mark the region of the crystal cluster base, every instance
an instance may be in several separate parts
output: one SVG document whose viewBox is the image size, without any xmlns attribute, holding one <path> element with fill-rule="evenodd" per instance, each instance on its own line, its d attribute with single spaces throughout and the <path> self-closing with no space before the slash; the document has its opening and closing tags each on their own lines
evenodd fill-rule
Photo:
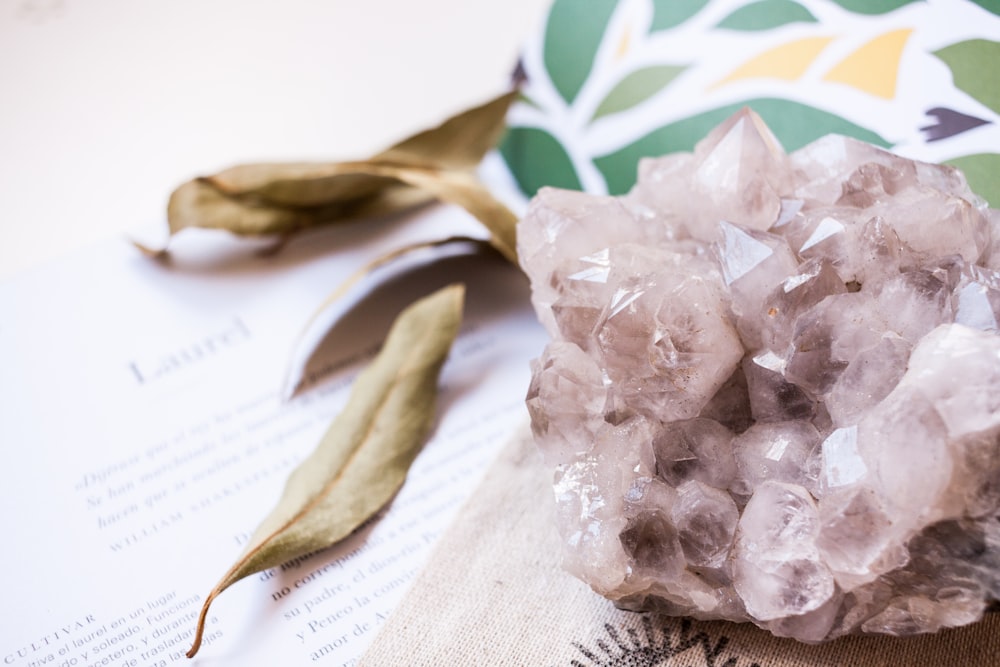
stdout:
<svg viewBox="0 0 1000 667">
<path fill-rule="evenodd" d="M 533 200 L 519 228 L 519 256 L 532 284 L 534 307 L 553 339 L 535 364 L 527 402 L 537 443 L 555 472 L 555 493 L 567 568 L 621 607 L 708 619 L 748 620 L 777 634 L 815 643 L 858 631 L 906 635 L 974 622 L 1000 593 L 1000 218 L 971 192 L 954 168 L 914 162 L 851 139 L 832 135 L 787 155 L 758 116 L 745 109 L 717 128 L 692 152 L 641 161 L 637 187 L 620 199 L 545 188 Z"/>
</svg>

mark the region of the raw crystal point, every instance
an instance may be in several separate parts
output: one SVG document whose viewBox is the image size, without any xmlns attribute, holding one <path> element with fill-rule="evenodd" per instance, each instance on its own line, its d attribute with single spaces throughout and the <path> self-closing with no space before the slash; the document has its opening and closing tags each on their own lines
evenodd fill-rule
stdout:
<svg viewBox="0 0 1000 667">
<path fill-rule="evenodd" d="M 829 136 L 787 156 L 757 115 L 745 109 L 711 133 L 693 152 L 641 162 L 637 187 L 621 199 L 542 189 L 519 227 L 519 256 L 532 282 L 534 307 L 553 339 L 536 363 L 527 401 L 536 440 L 555 473 L 556 502 L 568 569 L 623 608 L 755 623 L 778 635 L 815 643 L 853 632 L 913 634 L 974 622 L 1000 593 L 1000 215 L 969 191 L 963 176 L 953 168 L 913 162 L 849 138 Z"/>
</svg>

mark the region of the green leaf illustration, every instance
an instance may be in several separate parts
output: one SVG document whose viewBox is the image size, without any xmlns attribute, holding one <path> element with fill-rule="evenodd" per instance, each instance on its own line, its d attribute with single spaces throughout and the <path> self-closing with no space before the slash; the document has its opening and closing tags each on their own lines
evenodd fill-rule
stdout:
<svg viewBox="0 0 1000 667">
<path fill-rule="evenodd" d="M 953 44 L 933 53 L 951 68 L 954 82 L 956 86 L 994 111 L 1000 114 L 1000 78 L 998 78 L 995 65 L 1000 62 L 1000 43 L 982 39 L 974 39 Z"/>
<path fill-rule="evenodd" d="M 760 0 L 748 4 L 731 13 L 719 23 L 717 27 L 730 30 L 751 31 L 766 30 L 790 23 L 803 22 L 818 22 L 809 10 L 793 0 Z"/>
<path fill-rule="evenodd" d="M 665 87 L 678 75 L 687 68 L 683 66 L 659 65 L 642 68 L 631 72 L 618 82 L 599 105 L 594 115 L 593 119 L 619 112 L 632 107 L 654 95 Z"/>
<path fill-rule="evenodd" d="M 988 201 L 991 207 L 1000 209 L 1000 154 L 984 153 L 958 157 L 945 162 L 963 171 L 970 186 L 974 192 Z"/>
<path fill-rule="evenodd" d="M 545 130 L 526 127 L 515 127 L 510 129 L 500 144 L 499 149 L 521 190 L 528 196 L 533 196 L 542 186 L 551 186 L 575 190 L 582 190 L 582 186 L 568 153 L 558 140 Z"/>
<path fill-rule="evenodd" d="M 243 553 L 206 597 L 199 617 L 193 644 L 187 655 L 192 658 L 200 646 L 207 613 L 213 600 L 231 585 L 248 576 L 276 566 L 292 558 L 331 546 L 346 537 L 383 507 L 401 487 L 434 422 L 438 376 L 460 326 L 465 287 L 454 284 L 412 304 L 397 317 L 378 356 L 355 380 L 348 402 L 311 455 L 289 476 L 283 495 L 270 515 L 261 522 Z"/>
<path fill-rule="evenodd" d="M 877 134 L 831 113 L 810 106 L 784 99 L 760 98 L 715 109 L 665 125 L 613 153 L 595 158 L 594 163 L 604 176 L 611 194 L 624 194 L 635 184 L 637 163 L 640 158 L 693 149 L 696 142 L 716 126 L 744 106 L 749 106 L 760 115 L 788 151 L 793 151 L 826 134 L 837 133 L 857 138 L 882 147 L 891 147 L 890 143 Z"/>
<path fill-rule="evenodd" d="M 689 19 L 699 12 L 704 6 L 708 4 L 708 0 L 653 0 L 654 12 L 651 28 L 652 32 L 660 31 L 676 27 Z"/>
<path fill-rule="evenodd" d="M 617 5 L 616 0 L 590 0 L 583 2 L 576 0 L 555 0 L 549 14 L 544 37 L 544 62 L 553 85 L 568 104 L 572 103 L 589 75 L 607 23 Z"/>
<path fill-rule="evenodd" d="M 986 10 L 994 14 L 1000 15 L 1000 0 L 973 0 L 971 1 L 980 6 Z"/>
<path fill-rule="evenodd" d="M 897 9 L 905 5 L 924 0 L 833 0 L 838 4 L 845 9 L 857 13 L 869 15 L 873 15 L 884 14 Z"/>
</svg>

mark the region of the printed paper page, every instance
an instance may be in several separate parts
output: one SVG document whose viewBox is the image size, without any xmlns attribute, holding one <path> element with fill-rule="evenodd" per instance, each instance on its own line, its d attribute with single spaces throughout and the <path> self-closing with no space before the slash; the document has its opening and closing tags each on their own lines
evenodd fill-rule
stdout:
<svg viewBox="0 0 1000 667">
<path fill-rule="evenodd" d="M 124 241 L 102 245 L 0 287 L 0 431 L 7 460 L 0 473 L 8 593 L 0 639 L 0 665 L 130 666 L 183 664 L 203 598 L 238 556 L 255 527 L 276 503 L 289 472 L 311 451 L 347 397 L 352 380 L 377 348 L 392 318 L 405 304 L 441 285 L 469 276 L 464 327 L 442 374 L 438 424 L 401 492 L 380 516 L 339 545 L 238 582 L 213 603 L 197 665 L 354 664 L 392 610 L 440 534 L 503 442 L 523 420 L 530 359 L 541 351 L 545 339 L 529 308 L 526 280 L 501 260 L 482 256 L 452 258 L 388 284 L 371 298 L 337 311 L 338 323 L 303 367 L 303 385 L 291 400 L 282 397 L 282 380 L 294 341 L 316 305 L 351 271 L 382 249 L 416 239 L 481 231 L 461 213 L 444 207 L 422 216 L 417 224 L 382 223 L 377 235 L 355 227 L 321 232 L 298 239 L 274 259 L 258 259 L 243 247 L 207 234 L 179 240 L 172 265 L 144 259 Z"/>
</svg>

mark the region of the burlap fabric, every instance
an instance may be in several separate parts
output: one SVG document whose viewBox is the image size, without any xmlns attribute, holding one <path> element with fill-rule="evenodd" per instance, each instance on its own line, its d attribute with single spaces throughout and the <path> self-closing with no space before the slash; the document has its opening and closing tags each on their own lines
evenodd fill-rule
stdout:
<svg viewBox="0 0 1000 667">
<path fill-rule="evenodd" d="M 603 667 L 761 667 L 894 666 L 1000 666 L 1000 613 L 972 626 L 914 638 L 849 637 L 816 647 L 776 638 L 748 624 L 695 622 L 620 611 L 559 568 L 560 547 L 554 524 L 550 479 L 525 428 L 503 451 L 475 495 L 470 499 L 403 601 L 387 622 L 361 663 L 364 667 L 465 665 Z"/>
</svg>

